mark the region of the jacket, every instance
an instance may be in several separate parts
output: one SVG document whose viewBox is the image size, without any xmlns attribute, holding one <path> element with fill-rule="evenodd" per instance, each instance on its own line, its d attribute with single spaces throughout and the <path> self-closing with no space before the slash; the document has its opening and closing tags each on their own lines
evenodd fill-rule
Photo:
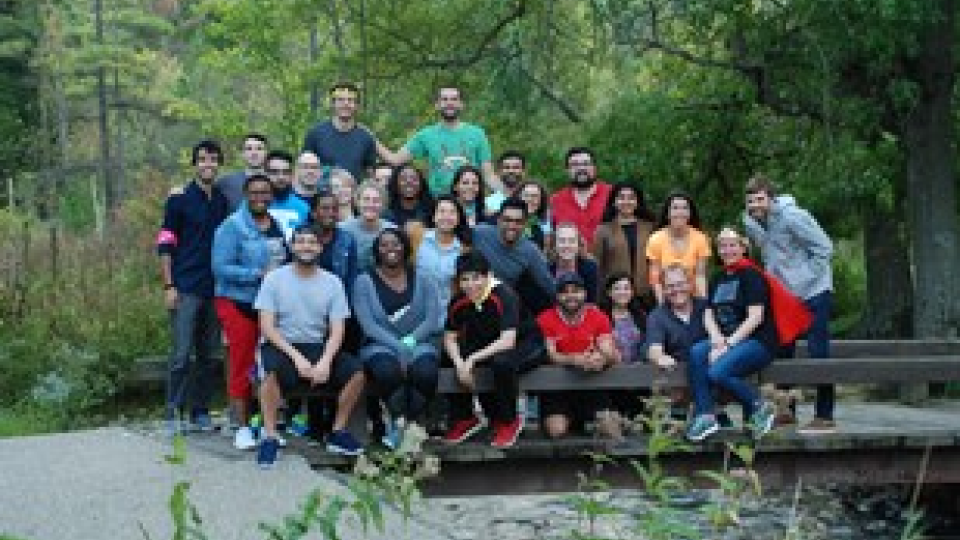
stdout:
<svg viewBox="0 0 960 540">
<path fill-rule="evenodd" d="M 595 233 L 593 244 L 593 254 L 598 266 L 598 284 L 602 296 L 608 277 L 613 274 L 620 272 L 630 274 L 633 267 L 632 280 L 636 296 L 643 296 L 651 292 L 648 264 L 646 256 L 646 244 L 655 227 L 653 223 L 639 219 L 636 223 L 636 251 L 635 260 L 631 266 L 629 247 L 626 236 L 621 225 L 616 222 L 605 222 L 599 225 Z"/>
<path fill-rule="evenodd" d="M 272 254 L 268 237 L 257 227 L 245 201 L 217 228 L 214 236 L 212 254 L 212 263 L 215 285 L 215 296 L 228 298 L 245 303 L 253 303 L 257 293 L 265 270 L 270 265 Z"/>
</svg>

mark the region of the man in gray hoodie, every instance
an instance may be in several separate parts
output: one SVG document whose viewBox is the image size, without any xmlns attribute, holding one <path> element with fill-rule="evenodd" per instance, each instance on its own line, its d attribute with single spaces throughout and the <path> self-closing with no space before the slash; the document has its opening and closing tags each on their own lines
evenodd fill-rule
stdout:
<svg viewBox="0 0 960 540">
<path fill-rule="evenodd" d="M 748 236 L 761 250 L 765 268 L 803 301 L 813 314 L 813 322 L 806 335 L 809 358 L 830 358 L 829 320 L 831 315 L 833 290 L 831 262 L 833 247 L 831 240 L 810 213 L 797 205 L 795 199 L 788 195 L 777 196 L 774 184 L 763 175 L 756 174 L 748 181 L 746 187 L 746 209 L 743 219 Z M 835 394 L 833 385 L 819 385 L 817 389 L 814 419 L 798 432 L 810 434 L 831 432 L 837 429 L 833 418 Z M 783 354 L 788 357 L 793 357 L 794 348 L 791 344 Z"/>
</svg>

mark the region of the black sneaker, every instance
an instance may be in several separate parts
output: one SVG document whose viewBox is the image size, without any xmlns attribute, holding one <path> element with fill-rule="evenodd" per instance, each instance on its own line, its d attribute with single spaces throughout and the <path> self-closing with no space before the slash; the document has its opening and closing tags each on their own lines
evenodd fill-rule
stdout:
<svg viewBox="0 0 960 540">
<path fill-rule="evenodd" d="M 357 456 L 363 454 L 363 447 L 348 431 L 344 430 L 331 432 L 327 440 L 327 451 L 333 453 L 350 456 Z"/>
</svg>

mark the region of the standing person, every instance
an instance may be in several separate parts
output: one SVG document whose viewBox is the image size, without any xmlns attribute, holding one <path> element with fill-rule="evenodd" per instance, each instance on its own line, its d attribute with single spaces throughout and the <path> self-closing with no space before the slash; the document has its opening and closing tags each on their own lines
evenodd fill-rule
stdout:
<svg viewBox="0 0 960 540">
<path fill-rule="evenodd" d="M 519 195 L 518 188 L 526 179 L 526 157 L 516 150 L 507 150 L 498 157 L 498 172 L 500 181 L 502 185 L 502 191 L 492 191 L 485 199 L 486 210 L 491 214 L 497 213 L 504 200 Z"/>
<path fill-rule="evenodd" d="M 717 387 L 731 393 L 743 407 L 743 415 L 754 437 L 758 439 L 772 429 L 775 414 L 772 404 L 763 400 L 760 393 L 744 379 L 767 366 L 774 358 L 779 342 L 771 308 L 771 294 L 766 278 L 745 258 L 748 248 L 748 240 L 732 229 L 725 228 L 717 235 L 717 248 L 724 267 L 716 275 L 711 283 L 704 320 L 709 339 L 696 343 L 691 350 L 688 371 L 690 387 L 694 397 L 694 418 L 687 430 L 686 437 L 692 441 L 700 441 L 718 431 L 720 426 L 714 413 L 713 387 Z"/>
<path fill-rule="evenodd" d="M 778 195 L 772 182 L 762 175 L 754 175 L 746 185 L 746 211 L 743 218 L 747 234 L 760 249 L 766 270 L 781 281 L 791 292 L 802 300 L 814 317 L 806 336 L 809 358 L 830 358 L 830 333 L 829 324 L 832 308 L 833 287 L 831 261 L 833 246 L 831 240 L 811 214 L 798 206 L 791 195 Z M 837 427 L 834 419 L 835 391 L 833 385 L 818 385 L 814 419 L 797 431 L 810 434 L 834 432 Z M 795 344 L 789 344 L 782 353 L 786 357 L 794 357 Z"/>
<path fill-rule="evenodd" d="M 385 191 L 387 190 L 389 181 L 393 174 L 394 167 L 388 163 L 378 162 L 373 169 L 372 179 L 378 182 Z"/>
<path fill-rule="evenodd" d="M 706 268 L 711 253 L 709 240 L 702 231 L 699 215 L 696 205 L 690 196 L 681 192 L 673 192 L 668 196 L 663 205 L 658 225 L 658 230 L 651 235 L 647 243 L 646 256 L 649 261 L 650 279 L 658 305 L 663 302 L 663 292 L 659 275 L 661 269 L 675 263 L 679 264 L 686 269 L 692 282 L 695 284 L 694 295 L 701 298 L 706 297 L 707 289 Z"/>
<path fill-rule="evenodd" d="M 500 184 L 493 169 L 491 148 L 485 132 L 480 126 L 461 121 L 460 117 L 463 107 L 462 91 L 458 86 L 449 85 L 440 87 L 437 93 L 436 108 L 440 116 L 440 122 L 420 129 L 398 152 L 394 153 L 378 142 L 378 153 L 384 161 L 396 166 L 407 162 L 414 158 L 426 159 L 429 166 L 428 181 L 431 195 L 438 196 L 449 192 L 454 173 L 463 165 L 472 165 L 482 169 L 488 186 L 495 190 L 500 190 Z"/>
<path fill-rule="evenodd" d="M 433 279 L 414 270 L 410 264 L 411 246 L 403 232 L 397 229 L 386 229 L 377 236 L 373 246 L 375 267 L 358 278 L 352 296 L 356 316 L 367 339 L 359 354 L 370 382 L 390 413 L 382 443 L 390 449 L 399 448 L 402 437 L 402 431 L 407 423 L 419 421 L 436 392 L 439 370 L 439 352 L 437 346 L 441 332 L 438 293 Z"/>
<path fill-rule="evenodd" d="M 597 227 L 601 222 L 612 187 L 608 184 L 597 179 L 597 172 L 594 154 L 588 147 L 575 147 L 568 150 L 565 159 L 565 164 L 571 182 L 569 186 L 565 187 L 553 194 L 550 200 L 550 211 L 553 224 L 564 222 L 571 222 L 575 224 L 590 248 Z"/>
<path fill-rule="evenodd" d="M 295 193 L 312 207 L 314 198 L 320 189 L 329 189 L 328 181 L 321 182 L 321 168 L 316 154 L 308 151 L 304 151 L 298 156 L 295 171 L 295 175 L 293 187 Z"/>
<path fill-rule="evenodd" d="M 346 290 L 351 290 L 355 279 L 358 273 L 358 255 L 356 241 L 350 233 L 338 227 L 338 206 L 337 199 L 331 191 L 319 191 L 314 199 L 309 222 L 317 233 L 318 240 L 322 248 L 318 261 L 319 266 L 325 270 L 337 276 L 343 284 Z"/>
<path fill-rule="evenodd" d="M 362 446 L 346 429 L 348 419 L 363 391 L 365 378 L 361 363 L 356 357 L 340 353 L 345 321 L 350 315 L 346 293 L 339 279 L 318 267 L 316 263 L 321 248 L 314 229 L 304 225 L 293 233 L 291 243 L 293 262 L 270 272 L 265 276 L 255 301 L 255 308 L 259 310 L 260 326 L 264 339 L 259 348 L 258 367 L 260 378 L 260 399 L 264 423 L 257 458 L 260 467 L 271 467 L 276 460 L 279 444 L 276 426 L 278 409 L 283 395 L 300 383 L 323 387 L 337 392 L 338 397 L 332 432 L 327 439 L 327 451 L 347 455 L 362 454 Z"/>
<path fill-rule="evenodd" d="M 556 306 L 541 313 L 536 319 L 544 338 L 548 359 L 554 364 L 591 372 L 604 370 L 620 362 L 621 358 L 614 341 L 611 323 L 607 316 L 594 305 L 586 303 L 587 289 L 581 277 L 575 273 L 568 272 L 558 277 Z M 574 425 L 581 431 L 587 422 L 596 420 L 598 433 L 616 440 L 622 439 L 619 418 L 613 411 L 611 393 L 604 391 L 585 391 L 571 390 L 558 392 L 544 392 L 540 394 L 540 412 L 544 419 L 545 431 L 550 438 L 558 438 L 566 435 Z"/>
<path fill-rule="evenodd" d="M 471 245 L 471 233 L 464 210 L 452 196 L 446 195 L 436 199 L 429 223 L 430 229 L 426 231 L 416 255 L 416 269 L 422 275 L 432 277 L 435 281 L 441 308 L 440 317 L 441 325 L 445 321 L 447 308 L 454 289 L 454 284 L 456 261 L 459 256 L 469 250 Z"/>
<path fill-rule="evenodd" d="M 388 184 L 388 205 L 384 218 L 406 232 L 415 252 L 418 247 L 427 223 L 433 204 L 426 181 L 420 170 L 411 164 L 406 164 L 395 168 Z"/>
<path fill-rule="evenodd" d="M 280 226 L 270 215 L 267 209 L 272 199 L 272 184 L 265 175 L 254 175 L 247 178 L 244 188 L 246 201 L 221 224 L 213 238 L 212 263 L 215 282 L 215 309 L 228 344 L 228 376 L 227 391 L 234 419 L 240 426 L 235 433 L 234 446 L 241 450 L 249 450 L 257 445 L 249 425 L 251 392 L 250 375 L 259 336 L 258 318 L 253 305 L 262 278 L 269 271 L 287 263 L 288 252 Z"/>
<path fill-rule="evenodd" d="M 548 213 L 548 192 L 542 184 L 536 181 L 528 180 L 520 184 L 516 191 L 518 197 L 527 205 L 528 213 L 528 221 L 524 228 L 524 235 L 532 241 L 544 253 L 550 253 L 553 249 L 553 229 Z"/>
<path fill-rule="evenodd" d="M 340 227 L 352 235 L 357 245 L 357 273 L 365 272 L 373 267 L 373 253 L 372 248 L 374 240 L 383 229 L 397 227 L 394 223 L 381 218 L 384 209 L 385 195 L 376 182 L 368 180 L 361 184 L 356 193 L 356 205 L 360 215 L 341 223 Z"/>
<path fill-rule="evenodd" d="M 356 216 L 355 204 L 356 182 L 354 178 L 349 172 L 344 169 L 334 168 L 330 173 L 330 189 L 336 197 L 338 202 L 338 222 L 344 222 Z M 386 187 L 381 190 L 386 194 Z"/>
<path fill-rule="evenodd" d="M 522 416 L 518 415 L 519 375 L 537 366 L 543 350 L 543 344 L 535 325 L 521 319 L 518 298 L 508 285 L 497 280 L 492 274 L 486 259 L 481 253 L 475 251 L 459 256 L 456 266 L 456 277 L 460 292 L 452 299 L 448 311 L 443 341 L 445 363 L 455 368 L 458 381 L 468 389 L 475 389 L 474 368 L 479 365 L 489 366 L 493 374 L 493 391 L 479 393 L 479 401 L 486 417 L 491 420 L 493 429 L 492 446 L 502 448 L 513 446 L 523 427 Z M 452 424 L 442 440 L 448 444 L 456 444 L 464 441 L 486 427 L 486 420 L 474 414 L 471 393 L 459 393 L 450 396 L 450 413 Z"/>
<path fill-rule="evenodd" d="M 595 261 L 584 256 L 585 248 L 583 240 L 575 224 L 565 222 L 557 224 L 555 232 L 555 246 L 554 255 L 549 266 L 555 277 L 568 273 L 574 273 L 580 276 L 586 289 L 587 303 L 596 304 L 598 288 L 598 267 Z"/>
<path fill-rule="evenodd" d="M 209 403 L 214 383 L 214 366 L 213 351 L 218 332 L 214 303 L 214 280 L 211 257 L 215 231 L 227 215 L 229 203 L 214 183 L 223 154 L 219 144 L 205 139 L 193 147 L 191 160 L 196 176 L 180 193 L 169 196 L 165 204 L 162 224 L 157 240 L 165 305 L 170 314 L 173 344 L 167 367 L 166 415 L 167 432 L 172 435 L 181 432 L 183 424 L 181 417 L 188 402 L 191 406 L 189 419 L 201 430 L 211 430 L 213 426 L 209 414 Z M 196 350 L 196 363 L 192 379 L 190 372 L 191 348 Z"/>
<path fill-rule="evenodd" d="M 293 187 L 293 158 L 288 152 L 273 150 L 266 157 L 266 172 L 273 185 L 273 200 L 269 208 L 270 215 L 282 226 L 285 238 L 289 239 L 292 231 L 307 221 L 310 209 L 309 204 L 295 193 Z"/>
<path fill-rule="evenodd" d="M 485 224 L 480 224 L 473 228 L 472 241 L 473 248 L 483 254 L 495 277 L 508 285 L 519 295 L 522 305 L 534 315 L 550 306 L 555 293 L 554 277 L 550 271 L 548 263 L 541 251 L 529 240 L 522 235 L 523 228 L 527 221 L 527 205 L 521 201 L 516 199 L 509 199 L 504 202 L 498 215 L 496 226 Z"/>
<path fill-rule="evenodd" d="M 258 133 L 250 133 L 245 136 L 241 145 L 241 154 L 244 164 L 244 170 L 228 174 L 217 180 L 216 185 L 228 201 L 230 212 L 234 211 L 244 199 L 244 183 L 247 178 L 255 174 L 263 174 L 265 162 L 268 149 L 268 142 L 266 137 Z"/>
<path fill-rule="evenodd" d="M 598 266 L 599 282 L 605 284 L 611 275 L 625 273 L 633 279 L 633 287 L 638 297 L 642 298 L 652 296 L 646 251 L 647 243 L 655 227 L 655 220 L 645 203 L 642 191 L 630 183 L 622 182 L 614 186 L 608 199 L 608 203 L 603 215 L 603 221 L 596 229 L 593 244 L 593 254 Z"/>
<path fill-rule="evenodd" d="M 455 175 L 451 188 L 451 193 L 457 200 L 466 213 L 470 227 L 484 221 L 486 216 L 485 205 L 482 189 L 481 171 L 475 167 L 467 165 L 460 168 Z"/>
<path fill-rule="evenodd" d="M 359 89 L 355 84 L 348 82 L 339 82 L 332 86 L 329 92 L 330 106 L 332 110 L 332 118 L 314 126 L 307 134 L 303 146 L 303 151 L 315 153 L 321 165 L 346 169 L 356 179 L 366 178 L 368 169 L 376 164 L 377 152 L 376 141 L 367 129 L 357 125 L 355 116 L 359 105 Z"/>
</svg>

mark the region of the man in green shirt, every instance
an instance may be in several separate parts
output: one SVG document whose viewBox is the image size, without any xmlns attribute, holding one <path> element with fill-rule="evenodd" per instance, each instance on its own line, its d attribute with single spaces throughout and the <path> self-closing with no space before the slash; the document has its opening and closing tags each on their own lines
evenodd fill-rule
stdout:
<svg viewBox="0 0 960 540">
<path fill-rule="evenodd" d="M 462 94 L 459 88 L 454 86 L 445 86 L 438 89 L 436 107 L 441 119 L 438 123 L 422 128 L 402 147 L 395 154 L 378 141 L 377 150 L 382 160 L 395 166 L 403 164 L 414 158 L 425 159 L 429 166 L 428 182 L 431 194 L 435 196 L 449 193 L 454 175 L 461 166 L 469 164 L 482 169 L 489 190 L 500 191 L 501 187 L 493 169 L 491 147 L 484 131 L 481 127 L 460 120 L 460 114 L 463 108 Z"/>
</svg>

